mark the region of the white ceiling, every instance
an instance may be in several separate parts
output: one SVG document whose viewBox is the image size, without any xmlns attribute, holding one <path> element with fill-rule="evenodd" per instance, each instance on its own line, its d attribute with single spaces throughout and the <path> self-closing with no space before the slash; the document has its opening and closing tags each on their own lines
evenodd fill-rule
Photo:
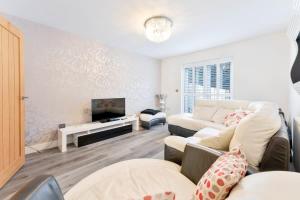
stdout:
<svg viewBox="0 0 300 200">
<path fill-rule="evenodd" d="M 85 37 L 96 39 L 109 46 L 123 49 L 156 58 L 163 58 L 204 49 L 269 33 L 286 29 L 290 18 L 290 14 L 292 10 L 292 0 L 0 0 L 0 11 L 8 14 L 13 15 L 70 32 L 78 34 Z M 158 44 L 150 42 L 145 38 L 143 25 L 145 20 L 153 15 L 165 15 L 171 18 L 174 22 L 174 32 L 169 40 L 163 43 Z"/>
</svg>

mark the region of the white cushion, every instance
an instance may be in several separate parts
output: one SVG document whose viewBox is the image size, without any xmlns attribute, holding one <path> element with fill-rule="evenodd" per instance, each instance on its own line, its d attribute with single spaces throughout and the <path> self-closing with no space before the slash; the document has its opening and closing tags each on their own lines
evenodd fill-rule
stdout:
<svg viewBox="0 0 300 200">
<path fill-rule="evenodd" d="M 233 136 L 235 129 L 235 127 L 233 126 L 222 130 L 220 130 L 209 128 L 205 128 L 197 132 L 196 137 L 200 137 L 199 144 L 215 149 L 226 151 L 230 150 L 229 149 L 230 142 Z"/>
<path fill-rule="evenodd" d="M 166 118 L 166 113 L 160 112 L 154 115 L 147 114 L 141 113 L 140 115 L 140 119 L 143 121 L 148 122 L 154 119 L 162 118 Z"/>
<path fill-rule="evenodd" d="M 194 110 L 193 114 L 193 118 L 203 120 L 211 121 L 213 116 L 214 116 L 215 112 L 216 114 L 217 109 L 216 107 L 208 106 L 197 106 L 199 107 L 195 107 Z"/>
<path fill-rule="evenodd" d="M 227 200 L 294 200 L 299 199 L 299 193 L 300 177 L 300 173 L 292 172 L 288 172 L 278 171 L 276 172 L 263 172 L 251 175 L 246 177 L 241 180 L 238 184 L 231 192 Z"/>
<path fill-rule="evenodd" d="M 279 129 L 281 125 L 281 121 L 280 117 L 278 113 L 278 106 L 272 103 L 266 102 L 256 102 L 249 105 L 248 109 L 254 111 L 254 113 L 241 120 L 235 131 L 235 133 L 230 143 L 230 149 L 240 145 L 242 150 L 246 155 L 248 161 L 250 165 L 257 167 L 261 161 L 263 155 L 265 151 L 267 145 L 270 139 Z"/>
<path fill-rule="evenodd" d="M 194 144 L 198 144 L 200 140 L 200 138 L 196 137 L 190 137 L 186 138 L 178 136 L 169 136 L 164 139 L 164 144 L 175 149 L 180 151 L 183 152 L 185 148 L 188 143 Z"/>
<path fill-rule="evenodd" d="M 130 160 L 117 163 L 99 170 L 84 178 L 67 192 L 64 197 L 67 200 L 97 200 L 101 199 L 102 200 L 132 199 L 139 198 L 148 194 L 155 194 L 167 191 L 174 191 L 176 194 L 176 199 L 190 199 L 196 185 L 190 181 L 190 180 L 180 173 L 180 166 L 174 163 L 162 160 L 150 159 L 137 159 L 135 160 Z"/>
<path fill-rule="evenodd" d="M 213 116 L 212 119 L 212 121 L 218 123 L 223 124 L 226 116 L 230 113 L 234 111 L 233 109 L 219 108 Z"/>
<path fill-rule="evenodd" d="M 208 121 L 203 120 L 199 120 L 192 118 L 193 117 L 189 114 L 180 114 L 178 115 L 173 115 L 167 118 L 168 125 L 169 124 L 179 126 L 183 128 L 184 128 L 197 131 L 201 129 L 206 127 L 210 127 L 218 129 L 221 129 L 226 128 L 224 124 L 220 124 Z"/>
</svg>

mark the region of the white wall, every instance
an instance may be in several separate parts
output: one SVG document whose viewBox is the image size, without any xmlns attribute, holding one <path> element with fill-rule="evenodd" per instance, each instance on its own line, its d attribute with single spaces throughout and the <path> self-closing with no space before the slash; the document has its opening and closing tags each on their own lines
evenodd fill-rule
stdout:
<svg viewBox="0 0 300 200">
<path fill-rule="evenodd" d="M 290 116 L 291 116 L 290 125 L 292 130 L 293 138 L 293 154 L 294 158 L 293 158 L 295 170 L 299 172 L 300 172 L 300 154 L 299 150 L 300 142 L 299 138 L 300 135 L 299 128 L 295 128 L 300 126 L 295 119 L 296 117 L 300 118 L 300 94 L 297 93 L 293 86 L 292 82 L 290 80 L 289 89 L 289 94 Z M 295 0 L 294 3 L 294 9 L 292 15 L 291 21 L 288 29 L 287 34 L 289 36 L 290 42 L 290 66 L 287 71 L 290 71 L 292 66 L 293 66 L 295 59 L 298 53 L 298 49 L 296 41 L 296 39 L 300 31 L 300 0 Z"/>
<path fill-rule="evenodd" d="M 46 143 L 57 138 L 56 132 L 59 123 L 74 124 L 91 121 L 91 116 L 90 109 L 91 99 L 96 98 L 126 97 L 126 110 L 127 114 L 137 113 L 146 108 L 150 108 L 155 106 L 155 95 L 160 93 L 160 61 L 143 56 L 132 54 L 107 47 L 95 41 L 87 40 L 65 32 L 17 18 L 9 17 L 10 21 L 22 30 L 24 34 L 25 51 L 25 95 L 30 97 L 26 102 L 26 144 L 31 145 L 39 143 Z"/>
<path fill-rule="evenodd" d="M 292 82 L 290 80 L 289 87 L 289 95 L 290 115 L 293 119 L 296 116 L 300 117 L 300 94 L 297 93 L 293 86 Z M 290 61 L 290 67 L 288 68 L 289 72 L 293 64 L 298 53 L 298 49 L 297 44 L 295 40 L 297 38 L 293 39 L 291 37 L 290 46 L 290 50 L 291 54 Z"/>
<path fill-rule="evenodd" d="M 255 100 L 272 101 L 277 103 L 286 111 L 288 111 L 289 81 L 289 73 L 287 69 L 289 65 L 289 45 L 288 38 L 284 32 L 274 33 L 275 34 L 266 35 L 248 40 L 243 41 L 193 53 L 176 57 L 169 58 L 162 61 L 161 76 L 162 77 L 161 84 L 161 92 L 168 94 L 167 102 L 168 114 L 180 113 L 181 109 L 181 68 L 186 64 L 196 62 L 200 62 L 205 60 L 231 57 L 233 60 L 233 99 Z M 178 89 L 178 94 L 176 91 Z"/>
<path fill-rule="evenodd" d="M 291 21 L 289 27 L 287 31 L 287 34 L 290 40 L 290 64 L 288 69 L 289 73 L 294 63 L 296 57 L 298 53 L 298 47 L 296 41 L 298 35 L 300 31 L 300 9 L 299 4 L 300 6 L 300 0 L 295 0 L 294 3 L 294 9 L 292 15 Z M 290 113 L 292 117 L 293 118 L 297 116 L 299 117 L 300 115 L 300 96 L 293 87 L 293 85 L 291 81 L 290 82 L 289 86 L 290 90 L 289 98 L 290 108 Z"/>
</svg>

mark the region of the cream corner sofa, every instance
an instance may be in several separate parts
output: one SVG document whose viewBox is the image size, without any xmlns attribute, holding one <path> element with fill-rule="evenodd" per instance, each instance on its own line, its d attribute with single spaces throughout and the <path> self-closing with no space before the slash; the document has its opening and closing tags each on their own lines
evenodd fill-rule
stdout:
<svg viewBox="0 0 300 200">
<path fill-rule="evenodd" d="M 185 147 L 187 143 L 199 144 L 199 140 L 197 140 L 197 134 L 194 136 L 196 132 L 204 128 L 211 128 L 221 130 L 228 128 L 224 124 L 224 119 L 227 114 L 240 109 L 250 111 L 253 113 L 241 120 L 234 131 L 233 136 L 228 146 L 231 148 L 237 145 L 241 145 L 242 150 L 245 152 L 249 164 L 260 171 L 277 170 L 288 170 L 290 151 L 290 147 L 287 129 L 283 119 L 279 113 L 279 108 L 276 104 L 269 102 L 253 102 L 237 100 L 220 101 L 216 100 L 212 101 L 208 100 L 200 100 L 196 102 L 193 114 L 187 115 L 188 114 L 175 115 L 168 117 L 168 127 L 171 134 L 176 136 L 170 136 L 165 139 L 165 159 L 175 162 L 180 164 Z"/>
</svg>

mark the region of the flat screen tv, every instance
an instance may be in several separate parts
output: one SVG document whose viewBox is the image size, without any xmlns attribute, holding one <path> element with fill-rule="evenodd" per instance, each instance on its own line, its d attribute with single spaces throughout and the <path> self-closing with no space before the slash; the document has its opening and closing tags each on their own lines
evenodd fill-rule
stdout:
<svg viewBox="0 0 300 200">
<path fill-rule="evenodd" d="M 125 116 L 125 98 L 113 98 L 109 99 L 92 99 L 92 121 L 94 122 L 98 121 L 103 122 L 108 122 L 124 116 Z"/>
</svg>

